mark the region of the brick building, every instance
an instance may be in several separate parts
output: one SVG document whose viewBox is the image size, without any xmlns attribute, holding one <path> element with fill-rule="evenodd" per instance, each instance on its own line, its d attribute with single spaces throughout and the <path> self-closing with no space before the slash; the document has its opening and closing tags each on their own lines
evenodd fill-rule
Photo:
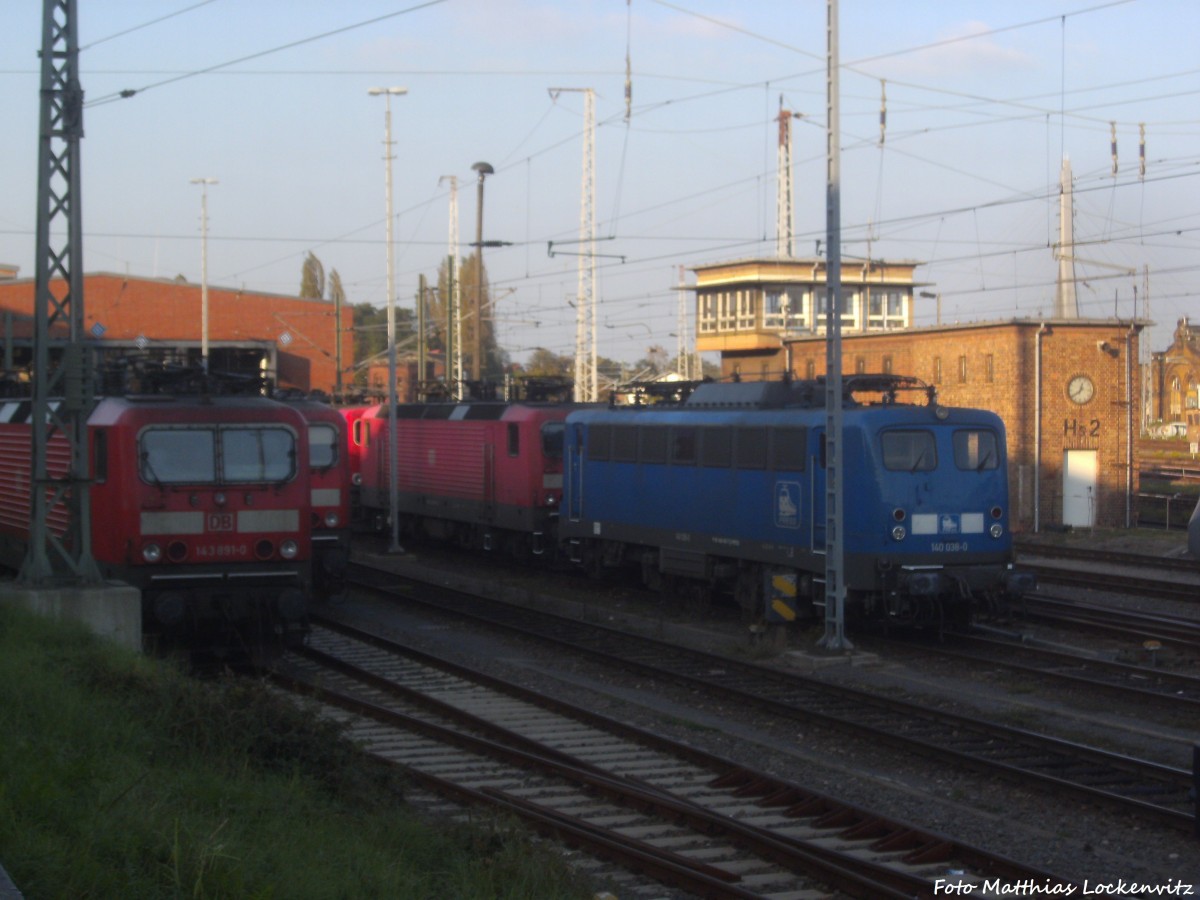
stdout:
<svg viewBox="0 0 1200 900">
<path fill-rule="evenodd" d="M 1192 423 L 1198 415 L 1200 376 L 1200 333 L 1191 327 L 1187 317 L 1178 321 L 1171 345 L 1164 352 L 1152 354 L 1152 419 L 1162 423 L 1185 422 Z"/>
<path fill-rule="evenodd" d="M 280 388 L 331 393 L 335 392 L 337 324 L 334 305 L 328 301 L 208 286 L 210 363 L 222 355 L 239 365 L 256 367 L 270 376 Z M 84 275 L 85 335 L 100 349 L 123 353 L 165 347 L 183 350 L 189 360 L 200 361 L 202 309 L 201 285 L 179 280 L 150 279 L 106 273 L 93 273 Z M 20 323 L 31 318 L 35 304 L 33 279 L 0 279 L 0 313 L 12 315 L 3 320 Z M 21 340 L 26 326 L 14 324 L 7 347 L 6 366 L 19 369 L 28 358 L 28 339 Z M 354 359 L 352 324 L 348 310 L 341 321 L 341 359 L 345 381 L 349 381 Z"/>
</svg>

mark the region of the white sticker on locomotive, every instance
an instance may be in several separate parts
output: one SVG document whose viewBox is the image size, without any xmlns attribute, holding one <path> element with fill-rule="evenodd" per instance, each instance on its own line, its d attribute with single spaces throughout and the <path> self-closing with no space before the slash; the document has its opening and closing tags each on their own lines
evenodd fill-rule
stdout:
<svg viewBox="0 0 1200 900">
<path fill-rule="evenodd" d="M 775 487 L 775 527 L 795 529 L 800 527 L 800 483 L 791 481 L 778 481 Z"/>
<path fill-rule="evenodd" d="M 982 534 L 984 531 L 984 515 L 981 513 L 962 513 L 961 520 L 962 533 L 967 534 Z"/>
<path fill-rule="evenodd" d="M 242 533 L 285 532 L 295 532 L 299 530 L 299 510 L 240 510 L 237 514 L 237 532 Z"/>
<path fill-rule="evenodd" d="M 982 534 L 984 530 L 984 515 L 980 513 L 964 513 L 958 514 L 944 513 L 938 514 L 924 513 L 911 516 L 911 534 L 916 535 L 941 535 Z"/>
<path fill-rule="evenodd" d="M 934 514 L 913 514 L 911 524 L 911 533 L 914 535 L 928 535 L 937 534 L 938 515 Z"/>
<path fill-rule="evenodd" d="M 169 512 L 161 512 L 143 511 L 140 515 L 140 526 L 142 535 L 164 534 L 193 535 L 203 534 L 205 522 L 204 515 L 201 511 Z"/>
</svg>

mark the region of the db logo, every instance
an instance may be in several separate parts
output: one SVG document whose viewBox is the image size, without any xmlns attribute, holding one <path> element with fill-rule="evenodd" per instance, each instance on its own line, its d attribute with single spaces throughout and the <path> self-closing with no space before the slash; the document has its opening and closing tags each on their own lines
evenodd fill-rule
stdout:
<svg viewBox="0 0 1200 900">
<path fill-rule="evenodd" d="M 212 532 L 229 532 L 234 530 L 234 514 L 226 512 L 220 512 L 207 514 L 207 531 Z"/>
</svg>

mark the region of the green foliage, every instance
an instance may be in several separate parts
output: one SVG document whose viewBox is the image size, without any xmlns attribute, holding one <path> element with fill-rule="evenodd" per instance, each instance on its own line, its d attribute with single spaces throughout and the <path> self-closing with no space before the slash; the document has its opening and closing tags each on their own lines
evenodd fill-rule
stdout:
<svg viewBox="0 0 1200 900">
<path fill-rule="evenodd" d="M 508 898 L 585 896 L 550 855 L 510 828 L 433 827 L 404 806 L 400 774 L 364 758 L 331 724 L 273 694 L 262 683 L 230 678 L 201 684 L 162 664 L 124 652 L 72 626 L 39 618 L 0 604 L 0 859 L 25 896 L 43 898 L 166 898 L 449 897 Z"/>
<path fill-rule="evenodd" d="M 324 266 L 316 256 L 310 251 L 307 255 L 302 265 L 302 275 L 299 296 L 303 298 L 322 299 L 325 293 L 325 275 Z"/>
</svg>

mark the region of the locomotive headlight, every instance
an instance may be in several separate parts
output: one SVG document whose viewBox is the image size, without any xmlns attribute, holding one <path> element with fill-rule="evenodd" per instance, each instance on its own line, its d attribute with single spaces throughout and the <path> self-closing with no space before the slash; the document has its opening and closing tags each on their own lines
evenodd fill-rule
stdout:
<svg viewBox="0 0 1200 900">
<path fill-rule="evenodd" d="M 1004 531 L 1003 526 L 999 523 L 994 523 L 989 527 L 989 532 L 992 538 L 997 539 L 1003 535 Z"/>
<path fill-rule="evenodd" d="M 907 533 L 905 528 L 901 525 L 897 525 L 891 530 L 891 535 L 894 541 L 904 541 Z"/>
<path fill-rule="evenodd" d="M 282 558 L 290 560 L 296 558 L 298 554 L 298 546 L 294 540 L 284 540 L 280 546 L 279 551 Z"/>
<path fill-rule="evenodd" d="M 218 492 L 213 495 L 214 503 L 218 506 L 223 506 L 226 504 L 227 500 L 226 494 L 222 492 Z"/>
<path fill-rule="evenodd" d="M 144 547 L 142 553 L 144 561 L 152 564 L 157 563 L 162 559 L 162 552 L 161 548 L 158 544 L 150 543 Z"/>
<path fill-rule="evenodd" d="M 545 505 L 549 506 L 553 506 L 557 504 L 557 499 L 556 495 L 552 494 L 547 494 L 545 500 Z"/>
<path fill-rule="evenodd" d="M 339 525 L 340 521 L 339 515 L 335 512 L 326 512 L 323 520 L 326 527 L 331 528 L 335 528 Z"/>
</svg>

